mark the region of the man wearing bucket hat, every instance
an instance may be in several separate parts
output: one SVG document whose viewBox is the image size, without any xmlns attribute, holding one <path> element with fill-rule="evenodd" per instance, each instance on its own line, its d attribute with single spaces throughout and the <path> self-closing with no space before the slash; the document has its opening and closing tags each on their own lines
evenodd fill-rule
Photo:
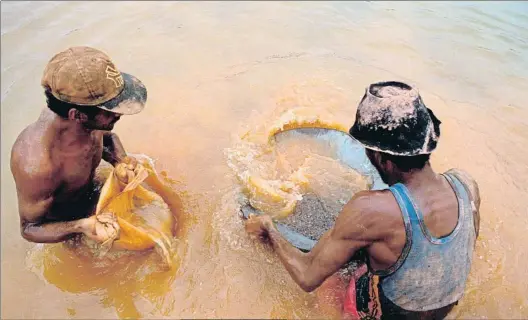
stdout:
<svg viewBox="0 0 528 320">
<path fill-rule="evenodd" d="M 430 155 L 437 145 L 440 135 L 440 122 L 431 110 L 426 107 L 416 89 L 402 82 L 382 82 L 369 85 L 358 107 L 355 122 L 349 133 L 365 147 L 367 156 L 389 189 L 364 191 L 357 194 L 346 204 L 332 228 L 323 236 L 308 254 L 296 249 L 280 235 L 269 216 L 251 216 L 246 223 L 246 231 L 270 242 L 293 279 L 306 291 L 314 290 L 349 261 L 358 252 L 367 253 L 366 265 L 353 276 L 344 300 L 344 313 L 346 317 L 369 319 L 378 318 L 410 318 L 437 319 L 445 317 L 462 296 L 471 266 L 474 244 L 478 234 L 480 197 L 477 183 L 463 170 L 452 169 L 442 174 L 435 173 L 429 162 Z"/>
<path fill-rule="evenodd" d="M 106 237 L 97 232 L 95 215 L 91 217 L 99 196 L 98 185 L 94 180 L 95 170 L 102 159 L 113 165 L 122 162 L 127 162 L 133 167 L 137 162 L 127 156 L 118 136 L 110 131 L 121 116 L 139 113 L 145 106 L 147 95 L 146 87 L 134 76 L 120 72 L 107 55 L 99 50 L 88 47 L 73 47 L 55 55 L 46 66 L 41 83 L 47 100 L 47 104 L 37 121 L 28 126 L 18 137 L 12 149 L 11 158 L 11 169 L 17 188 L 21 233 L 25 239 L 32 242 L 47 243 L 60 242 L 78 234 L 84 234 L 97 241 L 102 241 Z M 97 219 L 102 219 L 118 228 L 114 217 L 103 215 Z"/>
</svg>

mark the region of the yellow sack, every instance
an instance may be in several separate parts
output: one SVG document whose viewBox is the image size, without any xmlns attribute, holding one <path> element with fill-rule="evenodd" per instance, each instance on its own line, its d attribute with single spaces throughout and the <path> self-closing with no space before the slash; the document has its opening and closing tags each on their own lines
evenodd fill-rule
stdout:
<svg viewBox="0 0 528 320">
<path fill-rule="evenodd" d="M 112 171 L 108 177 L 101 191 L 95 214 L 97 218 L 96 228 L 98 234 L 106 234 L 107 240 L 98 246 L 99 255 L 105 255 L 110 249 L 117 250 L 144 250 L 156 248 L 170 267 L 173 263 L 170 254 L 172 233 L 174 224 L 174 218 L 168 206 L 159 195 L 146 189 L 144 185 L 160 183 L 154 170 L 150 165 L 137 164 L 134 169 L 132 165 L 125 163 L 119 163 Z M 117 231 L 112 215 L 117 219 Z"/>
</svg>

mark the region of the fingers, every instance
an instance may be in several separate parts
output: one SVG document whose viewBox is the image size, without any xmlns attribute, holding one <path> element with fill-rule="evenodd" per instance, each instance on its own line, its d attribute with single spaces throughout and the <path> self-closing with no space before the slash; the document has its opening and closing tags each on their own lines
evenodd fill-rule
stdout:
<svg viewBox="0 0 528 320">
<path fill-rule="evenodd" d="M 105 233 L 106 233 L 105 235 L 107 239 L 116 238 L 118 234 L 119 227 L 117 223 L 113 223 L 111 224 L 106 224 L 104 225 Z"/>
<path fill-rule="evenodd" d="M 247 233 L 258 235 L 262 234 L 264 232 L 260 218 L 253 215 L 250 215 L 246 221 L 245 224 L 245 228 Z"/>
<path fill-rule="evenodd" d="M 104 213 L 98 214 L 96 217 L 97 221 L 101 223 L 110 223 L 117 222 L 117 218 L 116 217 L 113 213 L 105 212 Z"/>
<path fill-rule="evenodd" d="M 120 164 L 116 166 L 115 171 L 116 176 L 121 182 L 126 183 L 128 182 L 128 172 L 127 168 L 125 164 Z"/>
<path fill-rule="evenodd" d="M 262 222 L 263 226 L 267 229 L 271 228 L 275 225 L 273 225 L 273 221 L 271 217 L 267 215 L 263 215 L 265 216 L 262 216 Z"/>
<path fill-rule="evenodd" d="M 114 240 L 118 238 L 120 229 L 117 219 L 115 215 L 111 213 L 103 213 L 96 216 L 95 229 L 93 236 L 94 240 L 99 242 L 103 242 L 108 241 L 112 239 Z"/>
<path fill-rule="evenodd" d="M 256 230 L 260 229 L 260 222 L 259 217 L 255 216 L 254 214 L 250 214 L 247 219 L 245 223 L 246 230 L 249 232 L 253 232 Z"/>
<path fill-rule="evenodd" d="M 136 159 L 132 158 L 134 160 L 132 160 L 127 164 L 127 168 L 130 170 L 134 170 L 137 166 L 138 163 Z"/>
<path fill-rule="evenodd" d="M 117 177 L 122 183 L 127 184 L 131 183 L 142 171 L 143 166 L 137 165 L 127 164 L 123 162 L 124 163 L 121 163 L 116 166 L 115 173 Z"/>
<path fill-rule="evenodd" d="M 125 164 L 126 164 L 127 169 L 132 170 L 134 170 L 138 163 L 137 159 L 134 159 L 136 158 L 130 156 L 126 156 L 121 162 Z"/>
</svg>

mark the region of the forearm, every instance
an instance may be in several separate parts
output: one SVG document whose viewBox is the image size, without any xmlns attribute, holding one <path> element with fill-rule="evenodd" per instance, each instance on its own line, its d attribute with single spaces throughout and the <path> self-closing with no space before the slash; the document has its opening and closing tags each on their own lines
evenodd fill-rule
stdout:
<svg viewBox="0 0 528 320">
<path fill-rule="evenodd" d="M 274 227 L 269 229 L 268 233 L 271 244 L 286 269 L 295 282 L 305 291 L 313 291 L 319 284 L 311 280 L 309 272 L 312 261 L 310 253 L 304 253 L 293 246 L 286 240 L 282 236 Z"/>
<path fill-rule="evenodd" d="M 39 243 L 54 243 L 61 242 L 79 233 L 82 233 L 82 220 L 74 220 L 76 221 L 40 223 L 26 223 L 21 228 L 22 236 L 29 241 Z"/>
<path fill-rule="evenodd" d="M 103 159 L 111 164 L 115 166 L 117 163 L 121 162 L 122 159 L 126 157 L 126 153 L 124 148 L 119 138 L 116 134 L 109 132 L 111 133 L 106 133 L 103 137 Z"/>
<path fill-rule="evenodd" d="M 371 233 L 377 230 L 367 223 L 366 215 L 358 208 L 357 202 L 349 202 L 337 218 L 333 227 L 322 235 L 309 253 L 304 253 L 293 246 L 285 239 L 281 235 L 275 227 L 272 218 L 267 215 L 249 215 L 246 225 L 246 230 L 251 234 L 267 238 L 278 255 L 282 263 L 296 283 L 304 290 L 308 292 L 312 291 L 318 287 L 328 278 L 344 266 L 357 251 L 370 245 L 379 239 L 378 234 L 368 234 L 369 229 Z"/>
</svg>

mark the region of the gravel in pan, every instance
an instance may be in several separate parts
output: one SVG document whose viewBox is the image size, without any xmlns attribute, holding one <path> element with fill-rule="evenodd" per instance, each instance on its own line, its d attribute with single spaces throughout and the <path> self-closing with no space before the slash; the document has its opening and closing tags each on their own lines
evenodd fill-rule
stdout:
<svg viewBox="0 0 528 320">
<path fill-rule="evenodd" d="M 279 221 L 295 231 L 314 240 L 318 240 L 321 236 L 333 226 L 338 215 L 344 205 L 336 201 L 330 201 L 323 199 L 312 193 L 303 195 L 303 200 L 298 202 L 294 212 L 286 218 Z"/>
<path fill-rule="evenodd" d="M 340 201 L 332 201 L 327 199 L 323 199 L 312 193 L 304 195 L 302 200 L 298 202 L 295 211 L 288 217 L 279 221 L 293 230 L 307 237 L 317 241 L 327 231 L 333 226 L 337 217 L 344 206 Z M 352 275 L 355 270 L 359 268 L 366 258 L 364 250 L 359 250 L 350 261 L 339 270 L 339 274 L 346 279 Z"/>
</svg>

